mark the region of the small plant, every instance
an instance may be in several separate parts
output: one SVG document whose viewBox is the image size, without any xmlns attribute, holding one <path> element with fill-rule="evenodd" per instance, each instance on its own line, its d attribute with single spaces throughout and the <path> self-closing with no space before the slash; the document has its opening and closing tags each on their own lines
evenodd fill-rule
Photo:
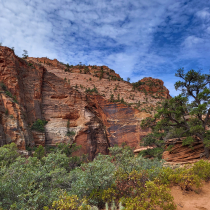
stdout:
<svg viewBox="0 0 210 210">
<path fill-rule="evenodd" d="M 98 93 L 98 91 L 96 87 L 95 88 L 95 85 L 93 89 L 87 88 L 86 88 L 85 92 L 88 93 L 92 94 L 93 93 L 99 94 Z"/>
<path fill-rule="evenodd" d="M 127 78 L 127 82 L 130 82 L 130 78 L 128 76 Z"/>
<path fill-rule="evenodd" d="M 118 94 L 118 99 L 116 100 L 120 101 L 120 94 Z"/>
<path fill-rule="evenodd" d="M 84 70 L 84 74 L 90 73 L 89 72 L 89 68 L 86 66 Z"/>
<path fill-rule="evenodd" d="M 65 190 L 65 192 L 60 196 L 58 201 L 54 201 L 52 205 L 53 209 L 72 210 L 78 210 L 76 209 L 83 210 L 98 210 L 98 208 L 91 207 L 90 205 L 87 205 L 87 202 L 85 198 L 81 200 L 82 199 L 79 199 L 77 195 L 68 195 Z"/>
<path fill-rule="evenodd" d="M 11 98 L 12 98 L 15 103 L 18 103 L 15 95 L 14 97 L 11 92 L 7 89 L 6 85 L 2 82 L 0 82 L 0 85 L 2 89 L 5 93 L 5 94 Z"/>
<path fill-rule="evenodd" d="M 41 145 L 39 145 L 39 147 L 35 149 L 35 151 L 33 155 L 33 156 L 38 158 L 40 161 L 45 155 L 45 150 L 43 146 Z"/>
<path fill-rule="evenodd" d="M 1 88 L 5 91 L 7 91 L 7 89 L 6 85 L 2 82 L 0 82 L 0 84 Z"/>
<path fill-rule="evenodd" d="M 28 51 L 27 50 L 23 50 L 23 54 L 22 55 L 24 59 L 27 59 L 28 57 Z"/>
<path fill-rule="evenodd" d="M 73 131 L 67 131 L 67 136 L 74 136 L 76 133 Z"/>
<path fill-rule="evenodd" d="M 74 136 L 75 134 L 75 132 L 74 131 L 70 131 L 70 120 L 68 118 L 67 125 L 67 134 L 65 135 L 70 136 Z"/>
<path fill-rule="evenodd" d="M 13 119 L 15 117 L 13 115 L 9 115 L 9 118 Z"/>
<path fill-rule="evenodd" d="M 201 160 L 196 163 L 194 165 L 191 169 L 191 170 L 193 173 L 194 174 L 198 175 L 202 180 L 209 181 L 210 179 L 210 163 L 207 161 Z"/>
<path fill-rule="evenodd" d="M 114 102 L 114 95 L 112 93 L 110 97 L 110 102 Z"/>
<path fill-rule="evenodd" d="M 138 89 L 136 90 L 140 90 L 139 87 L 144 84 L 146 83 L 139 81 L 135 83 L 132 83 L 133 89 L 133 90 Z"/>
<path fill-rule="evenodd" d="M 8 115 L 9 113 L 7 108 L 5 111 L 5 115 Z"/>
<path fill-rule="evenodd" d="M 35 130 L 41 132 L 45 132 L 44 126 L 48 123 L 47 122 L 46 120 L 37 119 L 33 124 L 31 127 L 32 130 Z"/>
</svg>

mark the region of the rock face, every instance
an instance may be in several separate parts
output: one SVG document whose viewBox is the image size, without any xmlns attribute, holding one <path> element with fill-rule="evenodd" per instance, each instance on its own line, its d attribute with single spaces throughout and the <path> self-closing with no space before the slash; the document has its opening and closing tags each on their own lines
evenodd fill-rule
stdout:
<svg viewBox="0 0 210 210">
<path fill-rule="evenodd" d="M 168 162 L 188 162 L 196 159 L 200 159 L 202 157 L 202 153 L 204 153 L 204 147 L 202 141 L 197 138 L 196 138 L 194 143 L 193 143 L 192 147 L 182 145 L 182 142 L 184 138 L 176 139 L 177 138 L 168 140 L 167 144 L 166 145 L 166 150 L 167 148 L 170 150 L 163 152 L 163 156 L 162 158 Z M 170 149 L 169 149 L 169 145 L 173 145 Z"/>
<path fill-rule="evenodd" d="M 172 97 L 169 94 L 169 90 L 163 85 L 163 81 L 159 79 L 155 79 L 151 77 L 146 77 L 136 83 L 137 87 L 140 91 L 143 91 L 150 94 L 151 95 L 153 95 L 153 97 L 158 98 L 163 97 L 161 98 L 166 98 L 168 99 Z"/>
<path fill-rule="evenodd" d="M 75 66 L 64 65 L 55 59 L 51 60 L 47 58 L 31 58 L 23 59 L 16 56 L 12 50 L 6 47 L 0 47 L 0 80 L 1 84 L 0 89 L 0 146 L 14 141 L 22 151 L 30 146 L 39 145 L 45 146 L 49 145 L 53 146 L 60 142 L 71 143 L 76 143 L 83 146 L 76 154 L 88 154 L 89 158 L 93 159 L 97 153 L 108 154 L 108 147 L 124 143 L 138 150 L 141 139 L 150 131 L 140 129 L 140 123 L 142 119 L 153 115 L 153 109 L 162 99 L 134 89 L 132 84 L 124 81 L 112 70 L 105 66 L 100 67 L 79 65 Z M 45 132 L 36 131 L 31 129 L 33 123 L 39 119 L 48 121 L 44 128 Z M 170 95 L 166 94 L 161 97 L 166 98 Z M 161 82 L 161 89 L 166 89 Z"/>
</svg>

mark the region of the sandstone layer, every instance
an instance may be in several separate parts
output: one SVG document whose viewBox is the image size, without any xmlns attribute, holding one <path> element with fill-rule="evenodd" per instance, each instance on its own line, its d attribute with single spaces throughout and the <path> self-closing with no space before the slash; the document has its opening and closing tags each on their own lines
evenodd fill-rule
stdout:
<svg viewBox="0 0 210 210">
<path fill-rule="evenodd" d="M 194 160 L 199 159 L 203 156 L 204 151 L 204 147 L 203 144 L 200 139 L 196 138 L 193 144 L 189 146 L 183 146 L 182 143 L 184 138 L 179 138 L 181 139 L 174 138 L 176 139 L 171 139 L 167 141 L 166 148 L 164 149 L 168 150 L 163 153 L 163 157 L 162 158 L 168 162 L 189 162 Z"/>
</svg>

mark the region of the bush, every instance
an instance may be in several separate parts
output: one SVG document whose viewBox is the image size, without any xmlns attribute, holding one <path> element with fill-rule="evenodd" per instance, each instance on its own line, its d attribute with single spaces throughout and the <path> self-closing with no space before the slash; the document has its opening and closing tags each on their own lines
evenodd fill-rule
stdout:
<svg viewBox="0 0 210 210">
<path fill-rule="evenodd" d="M 114 182 L 114 175 L 115 167 L 113 163 L 111 163 L 111 157 L 104 155 L 99 154 L 93 161 L 94 162 L 86 163 L 82 164 L 81 167 L 76 168 L 75 170 L 71 171 L 70 175 L 71 177 L 71 192 L 70 190 L 71 195 L 76 195 L 81 199 L 85 197 L 88 199 L 88 203 L 91 205 L 96 205 L 100 207 L 103 207 L 105 203 L 104 203 L 102 199 L 101 194 L 104 189 L 108 189 Z"/>
<path fill-rule="evenodd" d="M 1 147 L 0 148 L 0 165 L 3 166 L 8 166 L 13 163 L 16 159 L 18 157 L 19 157 L 18 149 L 15 143 L 10 143 L 12 144 L 5 145 Z"/>
<path fill-rule="evenodd" d="M 202 179 L 202 180 L 209 181 L 210 179 L 210 163 L 207 161 L 201 160 L 196 163 L 194 165 L 191 169 L 192 173 L 196 175 Z"/>
<path fill-rule="evenodd" d="M 38 158 L 40 161 L 45 155 L 45 150 L 43 146 L 41 145 L 39 145 L 39 147 L 35 149 L 35 151 L 33 155 L 33 156 Z"/>
<path fill-rule="evenodd" d="M 41 132 L 45 132 L 44 126 L 48 123 L 47 122 L 46 120 L 37 119 L 33 124 L 31 128 L 33 130 L 35 130 Z"/>
<path fill-rule="evenodd" d="M 0 82 L 0 86 L 1 86 L 6 95 L 13 99 L 14 102 L 17 103 L 18 103 L 15 95 L 14 97 L 11 92 L 7 89 L 6 85 L 2 82 Z"/>
<path fill-rule="evenodd" d="M 23 50 L 23 55 L 22 53 L 23 59 L 27 59 L 28 57 L 28 51 L 27 50 Z"/>
<path fill-rule="evenodd" d="M 5 209 L 10 209 L 12 205 L 16 205 L 16 209 L 43 209 L 44 206 L 48 206 L 52 205 L 52 202 L 58 199 L 61 192 L 61 190 L 65 190 L 70 189 L 70 179 L 69 174 L 65 168 L 68 168 L 68 162 L 69 158 L 64 154 L 58 152 L 50 154 L 47 157 L 43 157 L 41 161 L 35 157 L 24 158 L 18 157 L 14 163 L 10 164 L 8 168 L 4 167 L 0 167 L 0 205 Z"/>
<path fill-rule="evenodd" d="M 154 157 L 159 159 L 160 160 L 162 159 L 162 155 L 164 151 L 164 148 L 158 147 L 156 148 L 144 150 L 139 153 L 139 155 L 142 155 L 143 157 L 147 157 L 151 158 Z"/>
<path fill-rule="evenodd" d="M 201 186 L 201 178 L 193 172 L 193 170 L 185 168 L 179 168 L 173 169 L 168 167 L 163 167 L 158 177 L 157 179 L 156 177 L 156 182 L 159 183 L 169 185 L 176 185 L 180 186 L 182 190 L 192 190 L 194 186 L 198 188 L 199 187 Z"/>
<path fill-rule="evenodd" d="M 155 182 L 150 181 L 146 182 L 145 187 L 142 192 L 141 190 L 139 195 L 135 197 L 122 198 L 121 200 L 123 205 L 125 205 L 126 210 L 134 210 L 132 209 L 139 210 L 156 209 L 171 210 L 175 210 L 176 208 L 176 206 L 174 202 L 173 203 L 173 198 L 170 194 L 170 190 L 168 189 L 164 186 L 163 185 L 159 186 L 154 183 Z"/>
<path fill-rule="evenodd" d="M 96 92 L 94 93 L 98 94 L 98 91 L 96 87 L 95 88 L 95 85 L 93 89 L 87 88 L 86 88 L 85 92 L 88 93 L 92 94 L 92 93 Z"/>
<path fill-rule="evenodd" d="M 70 136 L 74 136 L 76 133 L 73 131 L 67 131 L 67 134 L 65 135 Z"/>
<path fill-rule="evenodd" d="M 86 199 L 79 200 L 78 196 L 76 195 L 67 195 L 67 193 L 65 192 L 60 196 L 58 201 L 54 201 L 52 205 L 53 210 L 54 209 L 71 210 L 86 210 L 91 209 L 91 206 L 86 204 L 87 203 Z"/>
<path fill-rule="evenodd" d="M 18 155 L 16 146 L 13 142 L 11 145 L 6 145 L 0 148 L 0 206 L 6 209 L 89 209 L 104 208 L 106 202 L 106 208 L 112 204 L 113 210 L 117 206 L 123 206 L 127 209 L 139 209 L 143 210 L 152 209 L 175 209 L 175 205 L 167 187 L 171 185 L 178 185 L 184 190 L 191 190 L 195 187 L 200 187 L 202 180 L 208 181 L 210 177 L 210 164 L 206 161 L 199 161 L 191 168 L 179 168 L 173 169 L 169 167 L 163 167 L 163 163 L 156 159 L 153 160 L 145 159 L 141 156 L 135 157 L 132 148 L 125 145 L 122 147 L 116 147 L 110 148 L 110 155 L 103 155 L 99 154 L 92 162 L 87 162 L 83 163 L 83 157 L 72 157 L 72 153 L 78 149 L 77 145 L 61 144 L 57 145 L 52 152 L 43 157 L 44 148 L 40 146 L 36 151 L 40 151 L 37 157 L 22 158 Z"/>
<path fill-rule="evenodd" d="M 140 172 L 144 170 L 146 170 L 148 171 L 148 175 L 150 179 L 150 180 L 154 180 L 155 177 L 157 177 L 161 170 L 163 166 L 163 161 L 159 161 L 158 159 L 149 160 L 151 159 L 144 159 L 142 156 L 134 157 L 134 153 L 132 149 L 129 147 L 127 146 L 123 147 L 125 148 L 116 146 L 109 149 L 112 156 L 114 160 L 113 164 L 114 163 L 116 167 L 116 169 L 120 169 L 121 170 L 125 172 L 123 173 L 130 173 L 134 170 Z"/>
<path fill-rule="evenodd" d="M 108 189 L 103 191 L 103 197 L 104 201 L 108 202 L 112 202 L 113 198 L 116 203 L 122 202 L 123 206 L 125 206 L 125 209 L 139 209 L 143 210 L 160 208 L 163 209 L 172 209 L 170 210 L 177 208 L 173 202 L 173 198 L 170 194 L 169 189 L 162 185 L 158 185 L 152 181 L 148 181 L 149 177 L 147 171 L 138 172 L 134 170 L 130 174 L 119 171 L 116 174 L 116 178 L 115 185 Z"/>
</svg>

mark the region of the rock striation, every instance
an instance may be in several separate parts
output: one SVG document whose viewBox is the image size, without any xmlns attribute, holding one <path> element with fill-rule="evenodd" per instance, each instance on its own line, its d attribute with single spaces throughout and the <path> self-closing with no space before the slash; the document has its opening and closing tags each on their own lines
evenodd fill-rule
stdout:
<svg viewBox="0 0 210 210">
<path fill-rule="evenodd" d="M 203 153 L 204 153 L 204 148 L 203 144 L 199 138 L 194 137 L 195 139 L 194 143 L 189 147 L 190 146 L 183 146 L 182 144 L 183 140 L 185 137 L 182 138 L 176 138 L 168 140 L 166 143 L 165 149 L 168 149 L 169 150 L 164 152 L 162 158 L 168 162 L 189 162 L 201 158 Z"/>
<path fill-rule="evenodd" d="M 80 64 L 76 66 L 66 65 L 56 60 L 51 60 L 47 58 L 30 58 L 24 59 L 17 57 L 11 49 L 6 47 L 0 47 L 0 146 L 14 141 L 20 150 L 24 150 L 35 145 L 52 146 L 62 142 L 69 143 L 76 143 L 82 146 L 81 150 L 76 154 L 88 154 L 89 159 L 93 159 L 97 153 L 107 154 L 110 146 L 126 144 L 137 149 L 142 138 L 150 131 L 141 129 L 140 124 L 141 120 L 154 114 L 154 107 L 164 99 L 169 97 L 167 90 L 159 80 L 155 80 L 164 91 L 164 94 L 155 96 L 148 91 L 147 93 L 140 88 L 136 89 L 133 84 L 122 80 L 122 78 L 112 70 L 105 66 L 87 66 Z M 32 126 L 38 119 L 48 121 L 44 128 L 44 132 L 32 130 Z M 152 89 L 153 93 L 159 88 L 155 85 L 156 89 Z M 147 87 L 144 82 L 144 87 Z"/>
</svg>

